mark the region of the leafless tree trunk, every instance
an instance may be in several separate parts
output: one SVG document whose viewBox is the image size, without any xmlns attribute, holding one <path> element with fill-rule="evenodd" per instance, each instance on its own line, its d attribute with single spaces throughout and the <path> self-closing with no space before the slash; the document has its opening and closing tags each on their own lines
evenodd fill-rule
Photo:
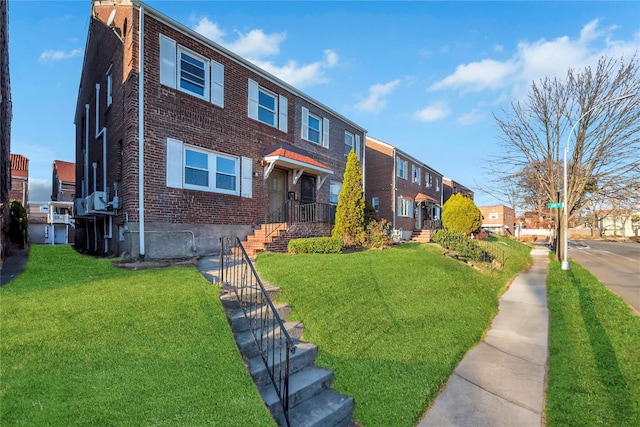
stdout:
<svg viewBox="0 0 640 427">
<path fill-rule="evenodd" d="M 493 159 L 495 180 L 501 181 L 519 173 L 531 173 L 531 178 L 521 182 L 523 193 L 540 194 L 549 202 L 555 202 L 559 194 L 563 194 L 563 157 L 565 145 L 567 149 L 567 200 L 563 200 L 571 218 L 595 197 L 604 192 L 615 192 L 640 181 L 640 69 L 637 56 L 628 61 L 601 58 L 594 70 L 588 67 L 581 71 L 569 70 L 565 79 L 547 77 L 532 83 L 527 102 L 513 101 L 509 111 L 503 111 L 504 117 L 495 117 L 500 131 L 502 153 Z M 561 212 L 556 212 L 557 236 L 561 239 L 566 231 L 561 220 Z M 561 247 L 557 247 L 556 259 L 562 258 Z M 575 124 L 574 132 L 570 136 L 570 131 Z"/>
</svg>

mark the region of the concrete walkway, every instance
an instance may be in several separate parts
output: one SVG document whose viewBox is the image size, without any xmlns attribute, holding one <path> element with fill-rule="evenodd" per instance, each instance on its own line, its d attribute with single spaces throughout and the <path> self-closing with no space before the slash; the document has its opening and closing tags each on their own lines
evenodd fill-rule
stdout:
<svg viewBox="0 0 640 427">
<path fill-rule="evenodd" d="M 418 425 L 419 427 L 436 426 L 501 426 L 538 427 L 542 425 L 548 345 L 548 330 L 549 320 L 546 293 L 546 281 L 549 259 L 547 249 L 538 245 L 532 252 L 533 265 L 526 271 L 517 276 L 509 288 L 500 298 L 499 311 L 484 339 L 467 353 L 448 381 L 443 391 Z"/>
<path fill-rule="evenodd" d="M 9 244 L 7 256 L 0 267 L 0 286 L 4 285 L 22 272 L 26 264 L 28 254 L 27 250 L 19 249 L 13 244 Z"/>
</svg>

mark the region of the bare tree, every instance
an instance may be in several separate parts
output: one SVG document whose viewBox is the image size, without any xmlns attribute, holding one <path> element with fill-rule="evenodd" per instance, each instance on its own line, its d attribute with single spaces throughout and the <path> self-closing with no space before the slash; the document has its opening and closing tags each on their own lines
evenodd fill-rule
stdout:
<svg viewBox="0 0 640 427">
<path fill-rule="evenodd" d="M 564 148 L 568 145 L 567 182 L 567 206 L 570 219 L 593 198 L 604 192 L 613 192 L 640 181 L 640 70 L 638 60 L 635 55 L 630 61 L 601 58 L 595 68 L 587 67 L 582 71 L 568 70 L 566 78 L 546 77 L 532 84 L 526 103 L 512 102 L 509 111 L 503 110 L 505 118 L 495 117 L 501 133 L 500 141 L 503 151 L 493 162 L 497 166 L 494 176 L 499 180 L 505 180 L 521 172 L 528 179 L 521 181 L 523 193 L 545 198 L 549 202 L 556 202 L 563 186 L 563 168 L 561 162 Z M 558 236 L 562 237 L 565 230 L 561 229 L 560 210 L 555 212 Z M 561 259 L 560 248 L 556 246 L 556 258 Z M 574 134 L 568 135 L 575 123 Z M 636 95 L 623 99 L 617 99 L 627 95 Z"/>
</svg>

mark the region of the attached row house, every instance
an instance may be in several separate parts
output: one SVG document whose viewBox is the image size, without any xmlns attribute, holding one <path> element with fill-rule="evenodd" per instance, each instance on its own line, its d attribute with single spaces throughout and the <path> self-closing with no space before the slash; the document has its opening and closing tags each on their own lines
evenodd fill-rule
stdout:
<svg viewBox="0 0 640 427">
<path fill-rule="evenodd" d="M 426 239 L 430 239 L 431 233 L 441 227 L 441 209 L 443 202 L 443 175 L 421 161 L 392 145 L 386 142 L 367 136 L 366 141 L 366 152 L 367 166 L 365 178 L 366 197 L 380 218 L 388 220 L 395 230 L 400 230 L 400 239 L 409 240 L 414 232 L 426 235 Z"/>
<path fill-rule="evenodd" d="M 75 116 L 76 136 L 75 216 L 76 220 L 76 247 L 82 250 L 112 254 L 126 253 L 135 258 L 171 258 L 217 252 L 219 248 L 219 236 L 256 236 L 269 224 L 291 222 L 324 223 L 329 227 L 343 177 L 348 153 L 352 148 L 363 162 L 366 130 L 281 80 L 187 27 L 136 0 L 97 0 L 93 3 Z M 328 233 L 329 229 L 306 227 L 306 232 Z"/>
</svg>

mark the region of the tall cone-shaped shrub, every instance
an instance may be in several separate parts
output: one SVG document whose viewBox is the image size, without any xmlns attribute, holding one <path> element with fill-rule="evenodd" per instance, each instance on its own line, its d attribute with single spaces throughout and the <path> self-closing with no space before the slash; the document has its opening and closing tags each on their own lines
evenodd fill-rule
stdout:
<svg viewBox="0 0 640 427">
<path fill-rule="evenodd" d="M 462 233 L 467 236 L 479 230 L 482 224 L 482 215 L 480 211 L 472 200 L 458 193 L 450 197 L 443 207 L 442 218 L 442 222 L 445 229 Z"/>
<path fill-rule="evenodd" d="M 362 179 L 362 172 L 355 152 L 352 150 L 349 154 L 344 175 L 341 192 L 339 193 L 335 224 L 332 233 L 333 237 L 341 238 L 346 246 L 358 246 L 363 244 L 365 240 L 365 203 L 363 194 Z"/>
</svg>

